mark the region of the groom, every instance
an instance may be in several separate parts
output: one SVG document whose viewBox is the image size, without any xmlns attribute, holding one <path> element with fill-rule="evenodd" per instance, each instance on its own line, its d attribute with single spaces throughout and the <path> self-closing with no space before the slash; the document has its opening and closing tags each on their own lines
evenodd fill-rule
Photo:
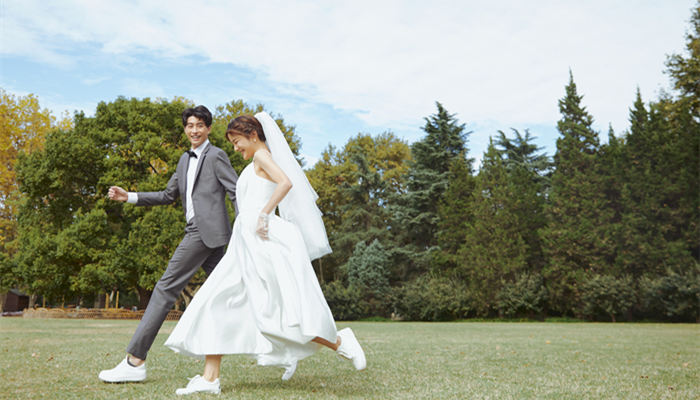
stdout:
<svg viewBox="0 0 700 400">
<path fill-rule="evenodd" d="M 208 276 L 224 254 L 224 247 L 230 239 L 231 225 L 225 202 L 226 193 L 235 206 L 235 193 L 237 177 L 225 152 L 209 143 L 208 136 L 211 130 L 212 116 L 207 107 L 199 106 L 183 110 L 182 119 L 185 132 L 192 147 L 181 156 L 175 172 L 170 179 L 165 190 L 158 192 L 126 192 L 122 187 L 112 186 L 109 190 L 109 199 L 132 203 L 138 206 L 163 205 L 173 203 L 177 198 L 181 198 L 187 223 L 184 237 L 176 249 L 163 275 L 155 286 L 146 310 L 127 348 L 127 357 L 113 369 L 100 371 L 99 377 L 102 381 L 111 382 L 142 381 L 146 379 L 146 356 L 162 324 L 176 299 L 201 265 Z"/>
</svg>

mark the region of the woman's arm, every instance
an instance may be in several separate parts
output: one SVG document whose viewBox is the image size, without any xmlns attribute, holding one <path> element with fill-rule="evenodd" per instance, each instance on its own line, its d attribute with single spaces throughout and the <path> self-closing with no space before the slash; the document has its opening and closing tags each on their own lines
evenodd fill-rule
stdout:
<svg viewBox="0 0 700 400">
<path fill-rule="evenodd" d="M 258 150 L 253 157 L 256 169 L 260 169 L 269 179 L 277 184 L 275 189 L 267 204 L 263 207 L 262 212 L 266 214 L 271 214 L 292 188 L 292 184 L 287 176 L 272 159 L 271 154 L 266 150 Z"/>
</svg>

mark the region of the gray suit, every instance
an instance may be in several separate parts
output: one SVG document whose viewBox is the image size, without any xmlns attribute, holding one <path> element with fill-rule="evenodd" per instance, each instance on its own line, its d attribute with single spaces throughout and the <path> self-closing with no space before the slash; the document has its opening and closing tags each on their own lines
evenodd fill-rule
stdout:
<svg viewBox="0 0 700 400">
<path fill-rule="evenodd" d="M 176 249 L 163 275 L 154 288 L 150 301 L 127 349 L 127 353 L 144 360 L 169 311 L 179 295 L 201 265 L 208 276 L 224 254 L 224 246 L 228 243 L 231 233 L 231 225 L 225 202 L 226 193 L 235 206 L 235 191 L 237 176 L 226 153 L 210 143 L 203 151 L 198 162 L 192 196 L 195 215 L 188 223 L 185 229 L 185 236 Z M 171 177 L 165 190 L 158 192 L 139 192 L 136 205 L 143 206 L 172 204 L 180 196 L 186 214 L 186 203 L 187 173 L 190 157 L 187 152 L 181 156 L 175 172 Z"/>
</svg>

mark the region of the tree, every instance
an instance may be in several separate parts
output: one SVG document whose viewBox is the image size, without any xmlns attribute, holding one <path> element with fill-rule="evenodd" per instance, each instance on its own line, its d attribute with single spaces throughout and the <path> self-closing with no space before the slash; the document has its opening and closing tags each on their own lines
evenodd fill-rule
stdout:
<svg viewBox="0 0 700 400">
<path fill-rule="evenodd" d="M 401 247 L 396 249 L 403 254 L 395 262 L 403 268 L 403 279 L 418 275 L 426 271 L 430 260 L 429 251 L 437 244 L 438 216 L 439 203 L 448 186 L 450 168 L 454 159 L 467 157 L 466 139 L 470 132 L 464 132 L 465 125 L 458 122 L 454 115 L 450 113 L 437 101 L 437 113 L 426 118 L 426 123 L 423 129 L 426 133 L 425 137 L 411 146 L 412 161 L 405 178 L 405 188 L 392 199 L 392 228 L 397 241 Z M 467 159 L 468 169 L 471 169 L 471 160 Z"/>
<path fill-rule="evenodd" d="M 348 260 L 344 267 L 346 271 L 348 279 L 348 286 L 351 288 L 356 288 L 362 295 L 363 300 L 367 302 L 369 306 L 369 310 L 372 315 L 386 315 L 390 314 L 390 307 L 391 301 L 390 296 L 389 273 L 389 258 L 385 249 L 376 238 L 370 245 L 366 245 L 364 241 L 358 242 L 351 256 Z"/>
<path fill-rule="evenodd" d="M 686 43 L 687 55 L 673 54 L 667 61 L 667 71 L 674 87 L 680 93 L 675 100 L 663 99 L 658 104 L 659 113 L 666 117 L 668 128 L 666 132 L 668 140 L 666 147 L 673 156 L 669 159 L 674 179 L 669 188 L 670 193 L 665 200 L 668 207 L 675 210 L 670 213 L 675 228 L 670 233 L 671 238 L 677 238 L 696 260 L 700 260 L 700 243 L 697 239 L 700 235 L 700 186 L 697 181 L 700 173 L 700 92 L 700 4 L 694 8 L 691 18 L 691 24 Z"/>
<path fill-rule="evenodd" d="M 558 102 L 562 118 L 557 124 L 560 135 L 556 143 L 557 150 L 554 159 L 555 170 L 552 176 L 552 183 L 547 211 L 548 217 L 547 228 L 542 231 L 548 263 L 544 271 L 551 305 L 556 312 L 569 313 L 580 300 L 580 293 L 578 287 L 582 281 L 584 272 L 590 271 L 602 274 L 606 269 L 604 257 L 599 253 L 601 237 L 597 233 L 603 219 L 600 213 L 606 206 L 598 176 L 596 160 L 599 150 L 598 134 L 592 128 L 593 118 L 581 104 L 582 97 L 578 92 L 571 73 L 565 97 Z"/>
<path fill-rule="evenodd" d="M 20 158 L 18 174 L 24 196 L 20 213 L 20 251 L 16 259 L 17 271 L 31 292 L 49 296 L 70 295 L 87 296 L 119 289 L 138 291 L 141 308 L 147 304 L 152 288 L 162 274 L 175 247 L 182 236 L 184 222 L 179 204 L 165 207 L 138 207 L 106 200 L 104 195 L 110 185 L 118 185 L 133 191 L 162 191 L 175 168 L 182 152 L 189 144 L 183 132 L 181 118 L 182 109 L 194 105 L 186 99 L 177 98 L 172 101 L 119 98 L 112 102 L 99 104 L 93 118 L 76 113 L 73 129 L 53 131 L 48 135 L 44 149 Z M 220 137 L 212 136 L 212 142 L 223 141 L 223 128 L 218 126 Z M 240 105 L 246 113 L 251 112 L 249 107 L 239 102 L 231 102 Z"/>
<path fill-rule="evenodd" d="M 16 96 L 0 88 L 0 253 L 5 253 L 5 259 L 9 260 L 16 251 L 16 245 L 15 240 L 17 232 L 17 209 L 20 194 L 18 188 L 16 176 L 16 164 L 18 157 L 21 153 L 30 153 L 43 148 L 44 138 L 48 131 L 57 126 L 56 120 L 47 109 L 41 109 L 38 99 L 32 94 L 25 96 Z M 0 282 L 0 287 L 6 286 Z"/>
<path fill-rule="evenodd" d="M 464 157 L 458 157 L 453 160 L 448 177 L 447 189 L 439 203 L 437 233 L 438 250 L 433 253 L 434 257 L 433 269 L 435 273 L 452 273 L 458 265 L 458 252 L 464 243 L 469 228 L 474 220 L 473 211 L 471 205 L 475 188 L 475 180 L 470 162 Z"/>
<path fill-rule="evenodd" d="M 545 195 L 550 185 L 550 181 L 552 164 L 550 158 L 544 153 L 538 153 L 543 149 L 532 142 L 537 138 L 530 135 L 529 129 L 525 129 L 525 133 L 524 137 L 517 129 L 511 128 L 515 136 L 511 140 L 503 131 L 499 130 L 495 143 L 504 156 L 504 161 L 508 169 L 523 168 L 530 172 L 531 177 L 541 188 L 541 195 Z"/>
<path fill-rule="evenodd" d="M 527 270 L 527 246 L 523 237 L 523 232 L 517 213 L 518 204 L 528 194 L 518 192 L 501 157 L 492 140 L 483 158 L 482 167 L 476 179 L 476 185 L 470 205 L 470 213 L 473 217 L 473 223 L 469 225 L 466 231 L 465 240 L 458 253 L 458 274 L 468 285 L 475 301 L 473 307 L 479 315 L 487 315 L 495 309 L 497 295 L 501 288 L 501 280 L 513 281 L 519 273 Z"/>
<path fill-rule="evenodd" d="M 234 151 L 232 144 L 227 140 L 225 134 L 228 123 L 237 117 L 243 115 L 253 115 L 264 110 L 264 105 L 258 104 L 253 107 L 240 100 L 233 100 L 223 105 L 217 106 L 213 115 L 212 129 L 210 135 L 210 142 L 226 151 L 231 157 L 232 166 L 235 170 L 239 171 L 248 164 L 238 153 Z M 270 114 L 277 123 L 289 145 L 292 152 L 302 166 L 304 164 L 300 157 L 301 143 L 300 137 L 296 135 L 295 127 L 286 125 L 282 117 L 270 112 Z"/>
<path fill-rule="evenodd" d="M 142 272 L 150 266 L 163 270 L 169 259 L 153 257 L 129 260 L 128 256 L 140 249 L 123 245 L 134 225 L 153 210 L 107 201 L 104 195 L 111 184 L 121 185 L 131 190 L 159 190 L 163 188 L 175 167 L 186 141 L 182 134 L 181 111 L 188 103 L 117 98 L 113 103 L 100 103 L 92 119 L 77 113 L 74 118 L 74 129 L 52 131 L 47 137 L 44 149 L 20 158 L 17 172 L 24 198 L 19 212 L 21 249 L 17 258 L 17 271 L 31 292 L 55 299 L 59 296 L 88 296 L 117 289 L 150 289 L 156 281 L 139 282 Z M 161 221 L 163 229 L 181 233 L 184 224 Z M 174 207 L 167 207 L 170 214 L 180 216 L 181 211 Z M 34 259 L 37 252 L 44 255 L 41 260 Z M 170 250 L 176 245 L 176 241 L 168 244 Z M 49 239 L 48 246 L 43 236 Z"/>
<path fill-rule="evenodd" d="M 370 242 L 377 238 L 384 243 L 390 243 L 391 230 L 390 217 L 386 208 L 391 197 L 403 188 L 403 179 L 410 153 L 408 145 L 389 131 L 375 136 L 360 134 L 350 139 L 340 152 L 330 145 L 324 152 L 321 159 L 307 174 L 312 185 L 319 195 L 319 206 L 324 215 L 324 221 L 329 237 L 333 253 L 322 260 L 323 271 L 322 280 L 342 278 L 343 272 L 339 267 L 346 263 L 358 242 L 363 241 Z"/>
<path fill-rule="evenodd" d="M 539 273 L 544 265 L 545 261 L 541 236 L 541 230 L 547 225 L 544 210 L 549 190 L 552 170 L 552 163 L 548 155 L 539 152 L 543 149 L 532 143 L 536 138 L 526 129 L 524 137 L 517 129 L 512 129 L 514 135 L 513 139 L 508 138 L 501 130 L 495 143 L 501 154 L 512 185 L 516 187 L 515 192 L 520 194 L 518 202 L 514 203 L 512 211 L 516 213 L 518 222 L 523 239 L 528 247 L 527 264 L 530 271 Z"/>
<path fill-rule="evenodd" d="M 700 8 L 700 4 L 694 8 L 691 18 L 691 26 L 686 38 L 687 39 L 686 48 L 688 53 L 687 56 L 680 54 L 674 54 L 668 57 L 666 64 L 667 66 L 667 71 L 671 77 L 674 88 L 680 92 L 680 96 L 683 101 L 689 103 L 688 107 L 691 113 L 696 117 L 700 116 Z"/>
<path fill-rule="evenodd" d="M 345 181 L 340 191 L 347 201 L 341 208 L 343 218 L 338 230 L 333 237 L 335 249 L 338 257 L 347 259 L 359 243 L 367 240 L 386 239 L 388 233 L 387 229 L 388 215 L 381 202 L 385 197 L 386 186 L 377 170 L 371 171 L 368 160 L 360 148 L 351 149 L 350 161 L 358 168 L 352 170 L 347 181 Z"/>
</svg>

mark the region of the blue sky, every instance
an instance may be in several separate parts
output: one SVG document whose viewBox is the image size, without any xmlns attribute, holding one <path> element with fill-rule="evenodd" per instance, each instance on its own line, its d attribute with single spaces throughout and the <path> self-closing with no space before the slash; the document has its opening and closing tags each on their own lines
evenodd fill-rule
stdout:
<svg viewBox="0 0 700 400">
<path fill-rule="evenodd" d="M 296 127 L 308 167 L 330 143 L 339 147 L 358 132 L 374 134 L 390 131 L 410 143 L 421 138 L 425 117 L 435 112 L 435 100 L 440 102 L 473 132 L 469 137 L 470 156 L 480 159 L 496 130 L 528 129 L 551 156 L 555 149 L 558 98 L 562 98 L 570 69 L 603 141 L 610 123 L 619 135 L 628 127 L 627 117 L 637 86 L 647 102 L 669 87 L 664 65 L 666 55 L 683 51 L 693 0 L 629 1 L 445 1 L 257 1 L 64 1 L 0 0 L 0 87 L 16 95 L 36 94 L 41 104 L 55 112 L 81 110 L 92 116 L 99 101 L 112 101 L 116 96 L 162 98 L 182 96 L 212 108 L 238 98 L 252 105 L 260 103 Z"/>
</svg>

